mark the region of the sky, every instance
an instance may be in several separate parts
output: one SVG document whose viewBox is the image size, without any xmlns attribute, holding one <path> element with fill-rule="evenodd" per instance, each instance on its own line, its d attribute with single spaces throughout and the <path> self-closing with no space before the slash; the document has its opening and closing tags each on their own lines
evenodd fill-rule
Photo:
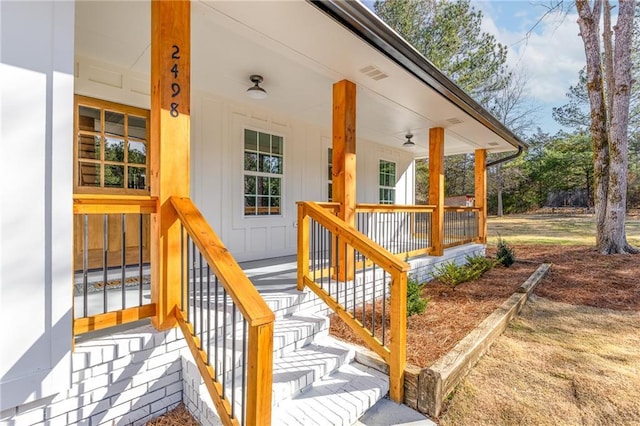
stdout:
<svg viewBox="0 0 640 426">
<path fill-rule="evenodd" d="M 497 40 L 508 47 L 508 65 L 513 69 L 522 69 L 528 80 L 527 101 L 540 107 L 539 116 L 539 126 L 544 132 L 553 133 L 563 128 L 552 119 L 552 108 L 563 105 L 567 103 L 566 93 L 570 86 L 577 83 L 578 73 L 585 63 L 584 48 L 579 33 L 575 8 L 561 13 L 550 13 L 540 21 L 548 10 L 550 1 L 519 0 L 481 1 L 472 0 L 472 5 L 483 12 L 483 30 L 496 36 Z"/>
</svg>

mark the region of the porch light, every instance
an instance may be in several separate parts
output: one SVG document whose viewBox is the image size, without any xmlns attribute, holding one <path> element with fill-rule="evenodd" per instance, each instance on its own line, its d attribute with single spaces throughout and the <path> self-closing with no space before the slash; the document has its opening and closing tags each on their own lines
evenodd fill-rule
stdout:
<svg viewBox="0 0 640 426">
<path fill-rule="evenodd" d="M 411 140 L 413 136 L 414 135 L 410 132 L 406 134 L 406 140 L 403 144 L 404 147 L 408 147 L 410 148 L 415 146 L 415 143 Z"/>
<path fill-rule="evenodd" d="M 250 81 L 255 84 L 246 91 L 248 96 L 253 99 L 265 99 L 267 96 L 267 92 L 261 87 L 258 85 L 263 82 L 263 77 L 260 75 L 250 75 Z"/>
</svg>

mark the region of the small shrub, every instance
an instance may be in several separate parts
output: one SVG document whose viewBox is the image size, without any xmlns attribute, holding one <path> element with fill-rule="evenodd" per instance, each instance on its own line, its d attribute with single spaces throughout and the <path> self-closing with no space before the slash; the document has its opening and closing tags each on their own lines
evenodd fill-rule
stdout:
<svg viewBox="0 0 640 426">
<path fill-rule="evenodd" d="M 422 290 L 425 284 L 419 284 L 413 277 L 409 277 L 407 281 L 407 316 L 411 316 L 415 314 L 423 314 L 430 299 L 431 298 L 426 297 L 422 297 Z"/>
<path fill-rule="evenodd" d="M 464 266 L 459 265 L 454 262 L 446 262 L 441 265 L 435 267 L 434 277 L 438 279 L 441 282 L 454 288 L 459 284 L 473 279 L 473 270 Z"/>
<path fill-rule="evenodd" d="M 515 253 L 512 247 L 510 247 L 508 243 L 503 239 L 499 236 L 497 246 L 497 260 L 501 263 L 506 267 L 511 266 L 515 261 Z"/>
<path fill-rule="evenodd" d="M 477 255 L 467 256 L 465 257 L 468 267 L 473 269 L 479 271 L 480 276 L 501 262 L 498 260 L 490 259 L 484 256 L 475 254 Z"/>
<path fill-rule="evenodd" d="M 480 255 L 466 256 L 466 265 L 458 265 L 454 262 L 446 262 L 440 266 L 436 266 L 434 276 L 441 282 L 454 288 L 459 284 L 477 279 L 483 274 L 495 266 L 499 261 L 489 259 Z"/>
</svg>

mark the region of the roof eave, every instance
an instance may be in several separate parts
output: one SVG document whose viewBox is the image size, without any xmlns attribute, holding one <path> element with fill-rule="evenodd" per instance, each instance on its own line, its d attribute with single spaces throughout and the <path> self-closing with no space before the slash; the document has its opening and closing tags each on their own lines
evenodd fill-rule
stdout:
<svg viewBox="0 0 640 426">
<path fill-rule="evenodd" d="M 330 0 L 306 0 L 355 34 L 381 53 L 436 91 L 521 152 L 522 150 L 527 149 L 527 145 L 517 136 L 446 76 L 410 44 L 399 35 L 363 4 L 358 1 Z"/>
</svg>

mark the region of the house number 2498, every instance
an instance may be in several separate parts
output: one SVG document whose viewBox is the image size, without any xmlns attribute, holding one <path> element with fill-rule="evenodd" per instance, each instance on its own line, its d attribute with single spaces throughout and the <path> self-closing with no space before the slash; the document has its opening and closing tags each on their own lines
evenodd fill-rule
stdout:
<svg viewBox="0 0 640 426">
<path fill-rule="evenodd" d="M 178 79 L 179 71 L 180 49 L 178 45 L 172 45 L 172 51 L 171 58 L 173 62 L 170 72 L 173 76 L 173 81 L 170 86 L 171 90 L 171 97 L 176 98 L 180 93 L 181 89 L 180 85 L 177 80 Z M 179 103 L 175 102 L 171 102 L 170 107 L 170 115 L 175 118 L 179 116 L 179 110 L 178 112 Z"/>
</svg>

